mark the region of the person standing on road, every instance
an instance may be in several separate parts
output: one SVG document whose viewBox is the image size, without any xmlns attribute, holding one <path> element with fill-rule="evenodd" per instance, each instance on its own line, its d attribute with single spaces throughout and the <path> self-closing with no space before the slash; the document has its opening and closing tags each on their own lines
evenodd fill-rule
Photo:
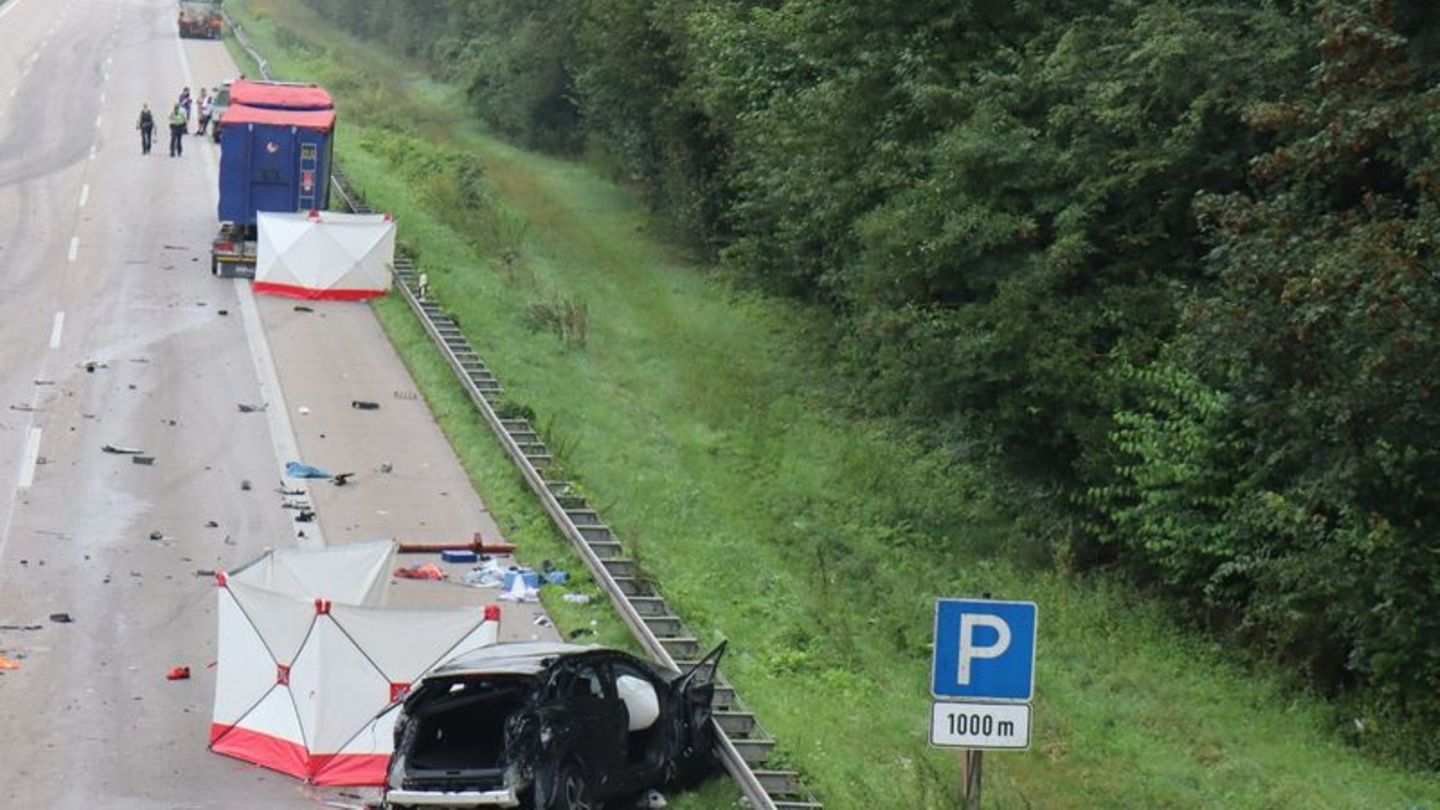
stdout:
<svg viewBox="0 0 1440 810">
<path fill-rule="evenodd" d="M 169 117 L 170 133 L 170 157 L 180 156 L 183 152 L 183 139 L 186 129 L 186 116 L 180 104 L 176 102 Z"/>
<path fill-rule="evenodd" d="M 152 146 L 154 127 L 154 117 L 147 103 L 144 103 L 138 117 L 136 127 L 141 134 L 142 155 L 149 155 Z"/>
<path fill-rule="evenodd" d="M 183 111 L 185 128 L 188 131 L 188 124 L 191 117 L 192 107 L 192 99 L 190 89 L 187 85 L 182 90 L 177 101 L 179 108 Z M 181 134 L 187 134 L 183 129 Z"/>
<path fill-rule="evenodd" d="M 201 135 L 205 135 L 213 114 L 213 97 L 207 94 L 206 90 L 202 88 L 198 104 L 198 117 L 199 123 L 196 134 Z"/>
</svg>

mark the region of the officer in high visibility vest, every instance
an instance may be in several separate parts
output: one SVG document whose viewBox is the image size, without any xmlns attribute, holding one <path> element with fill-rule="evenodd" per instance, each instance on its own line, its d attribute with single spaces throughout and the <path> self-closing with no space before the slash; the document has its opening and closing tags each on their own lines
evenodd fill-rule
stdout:
<svg viewBox="0 0 1440 810">
<path fill-rule="evenodd" d="M 187 126 L 187 117 L 180 105 L 176 102 L 169 117 L 170 135 L 170 157 L 180 156 L 183 151 L 183 139 Z"/>
</svg>

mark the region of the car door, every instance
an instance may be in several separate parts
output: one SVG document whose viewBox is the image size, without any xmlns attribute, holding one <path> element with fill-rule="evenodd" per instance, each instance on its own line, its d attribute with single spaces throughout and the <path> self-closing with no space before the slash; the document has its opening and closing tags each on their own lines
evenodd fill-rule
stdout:
<svg viewBox="0 0 1440 810">
<path fill-rule="evenodd" d="M 685 719 L 677 731 L 681 738 L 676 741 L 676 755 L 683 760 L 707 753 L 710 748 L 712 736 L 710 726 L 718 665 L 726 650 L 728 643 L 722 642 L 672 684 L 672 694 L 678 704 L 678 713 Z"/>
<path fill-rule="evenodd" d="M 554 667 L 545 690 L 545 712 L 555 733 L 562 736 L 547 747 L 558 757 L 578 761 L 590 775 L 591 783 L 604 791 L 611 781 L 611 777 L 623 763 L 626 722 L 624 708 L 615 696 L 614 689 L 602 660 L 587 657 L 563 660 Z"/>
</svg>

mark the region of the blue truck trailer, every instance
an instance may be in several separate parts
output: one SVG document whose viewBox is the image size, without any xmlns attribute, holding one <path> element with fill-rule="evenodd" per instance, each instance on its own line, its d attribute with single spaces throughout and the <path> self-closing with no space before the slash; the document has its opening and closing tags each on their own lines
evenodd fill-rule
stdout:
<svg viewBox="0 0 1440 810">
<path fill-rule="evenodd" d="M 336 112 L 332 109 L 290 109 L 232 103 L 222 116 L 219 216 L 220 231 L 212 243 L 211 272 L 218 276 L 253 276 L 258 211 L 292 212 L 323 209 L 327 206 Z M 306 93 L 296 98 L 313 105 L 314 93 Z M 284 103 L 283 94 L 267 92 L 275 103 Z"/>
</svg>

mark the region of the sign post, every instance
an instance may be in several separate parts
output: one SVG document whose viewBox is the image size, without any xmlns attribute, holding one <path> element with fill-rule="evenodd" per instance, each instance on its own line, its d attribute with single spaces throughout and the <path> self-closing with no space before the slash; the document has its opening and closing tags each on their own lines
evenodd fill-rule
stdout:
<svg viewBox="0 0 1440 810">
<path fill-rule="evenodd" d="M 963 761 L 964 807 L 968 810 L 980 809 L 984 750 L 1027 750 L 1030 737 L 1038 609 L 1034 602 L 1011 602 L 983 599 L 939 599 L 936 606 L 932 692 L 931 745 L 966 749 Z"/>
</svg>

